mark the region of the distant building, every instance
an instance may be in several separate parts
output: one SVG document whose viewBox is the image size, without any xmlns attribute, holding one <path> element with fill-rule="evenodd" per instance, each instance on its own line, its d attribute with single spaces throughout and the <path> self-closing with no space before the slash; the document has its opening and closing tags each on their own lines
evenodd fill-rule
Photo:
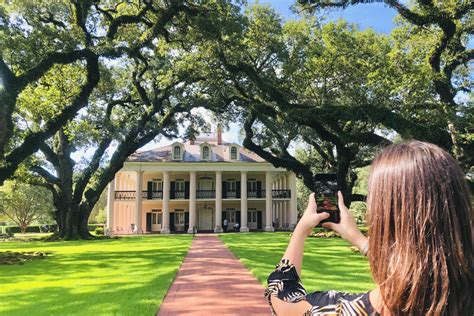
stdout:
<svg viewBox="0 0 474 316">
<path fill-rule="evenodd" d="M 112 234 L 153 233 L 158 232 L 165 234 L 172 232 L 222 232 L 222 223 L 225 218 L 229 221 L 228 229 L 233 229 L 235 223 L 239 223 L 241 232 L 256 230 L 293 229 L 297 220 L 296 179 L 294 174 L 283 169 L 274 167 L 254 153 L 249 151 L 234 143 L 223 142 L 221 128 L 214 133 L 201 135 L 197 139 L 184 142 L 176 142 L 170 145 L 150 150 L 137 152 L 130 156 L 109 186 L 108 198 L 107 229 Z"/>
</svg>

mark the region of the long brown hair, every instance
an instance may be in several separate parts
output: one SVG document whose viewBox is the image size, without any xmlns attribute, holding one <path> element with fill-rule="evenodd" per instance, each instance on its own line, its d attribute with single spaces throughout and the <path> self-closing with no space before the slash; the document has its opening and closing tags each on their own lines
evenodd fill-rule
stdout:
<svg viewBox="0 0 474 316">
<path fill-rule="evenodd" d="M 474 218 L 469 191 L 463 172 L 453 158 L 444 150 L 432 144 L 416 140 L 388 146 L 373 162 L 369 179 L 368 207 L 369 211 L 369 260 L 375 282 L 379 285 L 384 304 L 383 314 L 404 315 L 474 315 L 474 309 L 474 231 L 473 222 Z"/>
</svg>

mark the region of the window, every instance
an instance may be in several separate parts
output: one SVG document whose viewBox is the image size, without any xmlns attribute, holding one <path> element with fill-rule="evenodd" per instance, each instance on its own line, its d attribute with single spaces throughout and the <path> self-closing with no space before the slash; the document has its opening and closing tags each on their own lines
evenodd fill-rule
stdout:
<svg viewBox="0 0 474 316">
<path fill-rule="evenodd" d="M 173 153 L 173 159 L 176 160 L 181 160 L 181 147 L 179 145 L 175 145 L 177 146 L 174 146 Z"/>
<path fill-rule="evenodd" d="M 159 210 L 153 209 L 152 212 L 152 224 L 157 225 L 155 224 L 161 225 L 162 223 L 162 212 Z"/>
<path fill-rule="evenodd" d="M 182 210 L 175 210 L 175 225 L 184 225 L 184 218 L 185 218 L 184 214 L 184 210 L 180 209 Z"/>
<path fill-rule="evenodd" d="M 185 183 L 184 179 L 176 179 L 175 186 L 175 191 L 178 192 L 184 192 L 185 190 Z"/>
<path fill-rule="evenodd" d="M 257 183 L 256 179 L 249 179 L 248 182 L 248 191 L 257 191 Z"/>
<path fill-rule="evenodd" d="M 227 185 L 228 191 L 236 191 L 236 183 L 235 179 L 228 179 L 227 181 Z"/>
<path fill-rule="evenodd" d="M 231 160 L 235 160 L 239 159 L 237 157 L 237 147 L 233 146 L 231 148 Z"/>
<path fill-rule="evenodd" d="M 231 223 L 235 223 L 236 221 L 236 215 L 235 208 L 227 208 L 226 211 L 228 217 L 228 221 Z"/>
<path fill-rule="evenodd" d="M 203 146 L 202 151 L 202 159 L 205 160 L 209 160 L 210 158 L 210 150 L 209 146 Z"/>
<path fill-rule="evenodd" d="M 153 179 L 152 184 L 152 191 L 162 191 L 162 180 L 160 179 Z"/>
</svg>

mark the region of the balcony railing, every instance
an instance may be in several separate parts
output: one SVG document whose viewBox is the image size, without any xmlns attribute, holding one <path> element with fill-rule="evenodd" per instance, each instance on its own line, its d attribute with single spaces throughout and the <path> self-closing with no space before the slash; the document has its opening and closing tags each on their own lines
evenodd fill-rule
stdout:
<svg viewBox="0 0 474 316">
<path fill-rule="evenodd" d="M 115 200 L 134 200 L 136 197 L 136 191 L 130 191 L 115 191 Z M 196 190 L 196 199 L 215 199 L 215 190 Z M 272 190 L 272 198 L 277 199 L 284 199 L 291 198 L 291 190 L 284 190 L 281 189 L 277 190 Z M 247 198 L 266 198 L 266 191 L 264 190 L 259 191 L 247 191 Z M 151 199 L 163 199 L 163 191 L 151 191 Z M 241 198 L 238 196 L 236 191 L 227 191 L 225 194 L 223 199 L 236 198 Z M 174 191 L 174 199 L 185 199 L 186 195 L 185 191 Z M 142 198 L 150 200 L 149 196 L 148 191 L 142 191 Z"/>
<path fill-rule="evenodd" d="M 120 200 L 134 200 L 136 197 L 136 191 L 115 191 L 115 199 Z"/>
<path fill-rule="evenodd" d="M 227 191 L 224 196 L 226 196 L 223 198 L 237 198 L 237 191 Z"/>
<path fill-rule="evenodd" d="M 174 194 L 174 198 L 177 199 L 184 199 L 185 197 L 185 191 L 175 191 Z"/>
<path fill-rule="evenodd" d="M 149 192 L 151 193 L 151 198 L 150 198 L 149 194 L 147 190 L 143 190 L 145 191 L 142 191 L 142 198 L 144 199 L 162 199 L 163 197 L 163 191 L 161 190 L 157 190 Z"/>
<path fill-rule="evenodd" d="M 199 199 L 214 199 L 215 197 L 215 190 L 197 190 L 196 193 L 196 198 Z"/>
<path fill-rule="evenodd" d="M 285 190 L 280 189 L 276 190 L 272 190 L 272 198 L 291 198 L 291 190 Z"/>
</svg>

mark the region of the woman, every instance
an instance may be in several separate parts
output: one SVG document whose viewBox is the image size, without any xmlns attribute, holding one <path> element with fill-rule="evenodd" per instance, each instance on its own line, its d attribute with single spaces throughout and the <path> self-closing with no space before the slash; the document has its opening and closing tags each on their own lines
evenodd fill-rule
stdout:
<svg viewBox="0 0 474 316">
<path fill-rule="evenodd" d="M 474 241 L 473 214 L 467 185 L 463 173 L 453 158 L 445 151 L 435 145 L 418 141 L 412 141 L 387 147 L 373 162 L 369 179 L 368 199 L 369 219 L 369 240 L 360 233 L 353 218 L 345 206 L 340 191 L 337 199 L 342 219 L 339 224 L 327 223 L 322 225 L 335 231 L 345 239 L 360 249 L 361 253 L 368 254 L 372 275 L 378 288 L 367 293 L 359 294 L 350 294 L 331 291 L 307 294 L 300 281 L 304 242 L 315 226 L 329 215 L 325 213 L 316 213 L 314 194 L 310 196 L 307 209 L 296 227 L 282 260 L 268 279 L 269 284 L 266 294 L 274 314 L 283 315 L 474 315 Z"/>
</svg>

